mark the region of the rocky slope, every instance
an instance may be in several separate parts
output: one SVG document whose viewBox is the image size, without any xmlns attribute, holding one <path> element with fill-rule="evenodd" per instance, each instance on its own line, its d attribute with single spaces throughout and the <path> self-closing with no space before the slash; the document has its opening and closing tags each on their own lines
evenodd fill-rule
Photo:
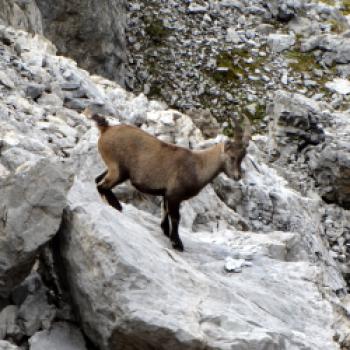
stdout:
<svg viewBox="0 0 350 350">
<path fill-rule="evenodd" d="M 128 25 L 127 26 L 130 68 L 134 78 L 132 82 L 135 91 L 140 91 L 151 97 L 156 97 L 162 99 L 172 106 L 182 110 L 208 108 L 219 120 L 224 121 L 230 111 L 247 113 L 259 122 L 264 118 L 266 105 L 273 99 L 274 91 L 281 89 L 293 92 L 297 91 L 309 97 L 330 102 L 338 109 L 349 105 L 349 99 L 347 95 L 332 96 L 333 90 L 338 89 L 338 85 L 329 84 L 337 74 L 341 79 L 349 76 L 349 55 L 350 43 L 348 35 L 349 23 L 346 17 L 350 10 L 349 1 L 275 0 L 271 1 L 259 0 L 184 1 L 134 0 L 129 2 Z"/>
<path fill-rule="evenodd" d="M 59 54 L 75 59 L 81 67 L 93 73 L 107 77 L 124 85 L 126 74 L 125 68 L 126 58 L 126 42 L 125 37 L 126 15 L 126 0 L 105 0 L 97 2 L 93 0 L 56 1 L 38 0 L 0 0 L 0 22 L 34 33 L 43 34 L 55 44 Z"/>
<path fill-rule="evenodd" d="M 78 68 L 74 61 L 55 55 L 57 49 L 45 38 L 0 25 L 0 349 L 138 350 L 157 349 L 246 349 L 307 350 L 350 349 L 350 301 L 345 279 L 349 278 L 350 219 L 348 210 L 349 176 L 349 110 L 335 110 L 331 104 L 281 89 L 273 93 L 265 119 L 268 132 L 254 137 L 244 164 L 246 173 L 245 179 L 237 183 L 223 175 L 182 207 L 182 222 L 180 230 L 186 249 L 183 254 L 175 252 L 159 229 L 159 199 L 141 195 L 125 183 L 116 190 L 125 207 L 120 214 L 102 202 L 95 189 L 94 178 L 104 168 L 96 149 L 97 131 L 80 112 L 89 104 L 110 116 L 113 123 L 126 122 L 135 124 L 164 140 L 193 148 L 204 147 L 224 137 L 206 139 L 190 117 L 144 96 L 129 93 L 115 83 Z M 291 7 L 270 8 L 274 15 L 283 19 Z M 206 120 L 205 134 L 212 137 L 219 125 L 209 128 Z"/>
</svg>

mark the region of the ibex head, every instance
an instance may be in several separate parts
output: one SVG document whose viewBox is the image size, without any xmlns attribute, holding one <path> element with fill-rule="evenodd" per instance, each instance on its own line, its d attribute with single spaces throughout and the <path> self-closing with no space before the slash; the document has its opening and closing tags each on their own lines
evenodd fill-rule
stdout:
<svg viewBox="0 0 350 350">
<path fill-rule="evenodd" d="M 237 181 L 242 178 L 242 173 L 241 164 L 245 156 L 248 145 L 251 138 L 251 125 L 248 118 L 244 116 L 244 132 L 238 122 L 234 120 L 235 129 L 234 130 L 234 140 L 227 141 L 224 146 L 224 171 L 226 175 L 232 178 Z"/>
</svg>

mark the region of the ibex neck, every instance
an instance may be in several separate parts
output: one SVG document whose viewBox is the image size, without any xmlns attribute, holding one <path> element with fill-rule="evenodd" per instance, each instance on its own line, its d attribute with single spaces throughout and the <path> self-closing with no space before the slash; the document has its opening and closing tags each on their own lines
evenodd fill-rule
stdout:
<svg viewBox="0 0 350 350">
<path fill-rule="evenodd" d="M 220 143 L 213 146 L 207 149 L 199 151 L 195 151 L 195 154 L 198 160 L 197 164 L 197 175 L 199 184 L 203 187 L 214 179 L 223 169 L 223 162 L 222 157 L 224 144 Z"/>
</svg>

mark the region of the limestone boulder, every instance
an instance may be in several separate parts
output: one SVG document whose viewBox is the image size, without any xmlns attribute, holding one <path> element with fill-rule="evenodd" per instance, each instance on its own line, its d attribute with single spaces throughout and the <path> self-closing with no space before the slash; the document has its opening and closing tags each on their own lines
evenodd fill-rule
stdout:
<svg viewBox="0 0 350 350">
<path fill-rule="evenodd" d="M 318 49 L 322 50 L 322 59 L 327 65 L 331 66 L 335 63 L 342 64 L 346 64 L 350 62 L 349 53 L 350 55 L 350 40 L 348 37 L 344 36 L 328 34 L 319 35 L 313 36 L 303 42 L 301 46 L 301 51 L 306 52 Z"/>
<path fill-rule="evenodd" d="M 350 144 L 341 140 L 335 140 L 324 147 L 318 147 L 310 153 L 309 157 L 310 157 L 309 165 L 313 176 L 314 177 L 319 190 L 324 200 L 330 203 L 336 203 L 346 209 L 350 209 Z"/>
<path fill-rule="evenodd" d="M 82 67 L 92 72 L 109 78 L 117 81 L 123 84 L 125 72 L 126 50 L 125 33 L 124 35 L 126 16 L 126 2 L 122 0 L 115 1 L 105 0 L 97 2 L 93 0 L 76 0 L 72 1 L 64 0 L 55 1 L 37 0 L 36 1 L 43 18 L 43 27 L 44 35 L 52 41 L 57 47 L 59 52 L 64 55 L 74 58 Z"/>
<path fill-rule="evenodd" d="M 333 337 L 331 305 L 322 297 L 316 283 L 321 276 L 318 267 L 298 257 L 285 253 L 299 242 L 294 234 L 279 233 L 258 239 L 253 235 L 250 241 L 248 232 L 239 240 L 240 234 L 232 227 L 214 232 L 202 231 L 195 233 L 181 226 L 180 231 L 185 247 L 185 252 L 180 254 L 172 250 L 168 239 L 161 233 L 158 220 L 152 215 L 126 204 L 122 213 L 102 204 L 97 192 L 91 185 L 77 178 L 69 194 L 69 203 L 59 235 L 59 247 L 72 297 L 76 304 L 85 334 L 101 349 L 110 350 L 120 347 L 131 350 L 160 349 L 174 350 L 181 349 L 260 349 L 264 348 L 279 349 L 338 349 Z M 226 273 L 225 264 L 228 258 L 246 259 L 251 264 L 244 264 L 241 274 Z"/>
<path fill-rule="evenodd" d="M 29 0 L 25 1 L 17 0 L 0 0 L 0 20 L 4 23 L 8 25 L 34 33 L 42 33 L 42 19 L 40 11 L 37 5 L 35 0 Z"/>
<path fill-rule="evenodd" d="M 4 340 L 0 340 L 0 350 L 19 350 L 19 348 L 15 345 L 9 342 Z"/>
<path fill-rule="evenodd" d="M 6 296 L 11 290 L 27 276 L 31 269 L 39 249 L 55 235 L 60 225 L 62 212 L 66 204 L 66 194 L 71 185 L 72 177 L 67 166 L 54 160 L 42 159 L 35 163 L 24 164 L 13 173 L 4 178 L 0 178 L 0 193 L 1 198 L 0 213 L 0 249 L 2 253 L 0 259 L 0 295 Z"/>
<path fill-rule="evenodd" d="M 55 350 L 86 350 L 85 342 L 83 337 L 79 329 L 75 326 L 66 322 L 56 322 L 50 330 L 46 330 L 36 333 L 29 341 L 30 346 L 29 350 L 48 350 L 46 349 Z"/>
<path fill-rule="evenodd" d="M 262 2 L 265 7 L 267 7 L 272 17 L 273 17 L 283 22 L 287 22 L 294 18 L 303 7 L 304 4 L 303 1 L 297 0 L 275 0 L 271 1 L 264 1 Z"/>
</svg>

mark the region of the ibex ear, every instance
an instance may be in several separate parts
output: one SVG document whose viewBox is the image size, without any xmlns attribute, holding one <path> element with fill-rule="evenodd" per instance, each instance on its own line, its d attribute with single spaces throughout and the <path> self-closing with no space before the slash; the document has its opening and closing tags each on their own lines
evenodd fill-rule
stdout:
<svg viewBox="0 0 350 350">
<path fill-rule="evenodd" d="M 240 125 L 240 123 L 237 117 L 235 118 L 232 117 L 232 122 L 234 126 L 234 138 L 236 142 L 240 143 L 242 141 L 243 133 L 242 129 Z"/>
</svg>

